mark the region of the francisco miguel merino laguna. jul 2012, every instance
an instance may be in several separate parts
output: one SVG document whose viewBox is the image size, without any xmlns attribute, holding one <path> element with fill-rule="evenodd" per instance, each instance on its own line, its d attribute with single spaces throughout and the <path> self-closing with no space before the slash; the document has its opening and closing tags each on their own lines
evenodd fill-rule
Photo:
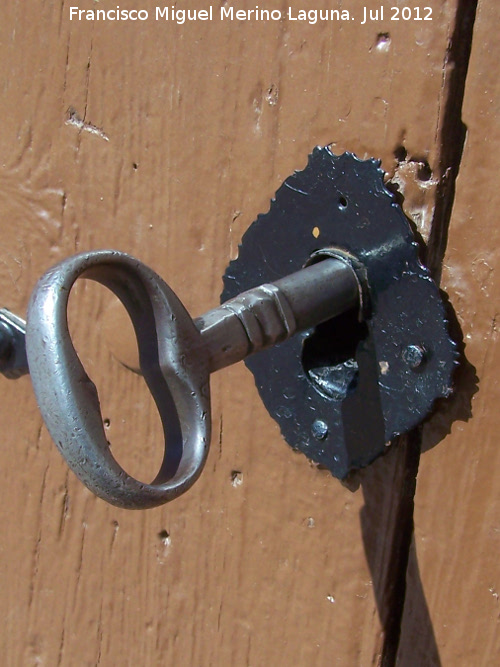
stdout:
<svg viewBox="0 0 500 667">
<path fill-rule="evenodd" d="M 290 6 L 286 12 L 279 9 L 262 9 L 257 6 L 253 9 L 236 9 L 231 6 L 223 6 L 215 9 L 211 6 L 202 10 L 190 9 L 179 9 L 174 6 L 155 7 L 154 14 L 144 9 L 125 10 L 118 7 L 111 9 L 81 9 L 77 6 L 70 6 L 69 11 L 69 17 L 71 21 L 146 21 L 152 18 L 157 21 L 163 20 L 183 24 L 190 21 L 212 21 L 217 18 L 221 21 L 280 21 L 286 19 L 290 21 L 303 21 L 312 25 L 320 21 L 345 21 L 354 20 L 354 16 L 347 10 L 331 9 L 295 9 Z"/>
</svg>

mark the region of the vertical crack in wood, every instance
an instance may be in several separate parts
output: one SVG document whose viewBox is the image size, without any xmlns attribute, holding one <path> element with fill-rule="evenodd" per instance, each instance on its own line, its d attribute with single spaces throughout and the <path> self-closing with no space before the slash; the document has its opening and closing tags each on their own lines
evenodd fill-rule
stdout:
<svg viewBox="0 0 500 667">
<path fill-rule="evenodd" d="M 447 243 L 456 187 L 466 136 L 467 129 L 462 120 L 462 111 L 477 8 L 477 0 L 459 0 L 456 13 L 453 33 L 445 61 L 445 67 L 449 69 L 448 88 L 440 134 L 439 182 L 436 193 L 436 201 L 429 240 L 426 252 L 426 264 L 439 285 Z M 382 667 L 392 667 L 396 665 L 407 589 L 407 572 L 414 531 L 414 499 L 422 442 L 422 428 L 418 427 L 402 439 L 405 474 L 399 495 L 391 553 L 389 558 L 386 597 L 389 611 L 385 624 L 384 641 L 380 663 Z M 437 645 L 434 657 L 436 667 L 440 665 Z M 428 631 L 432 633 L 432 626 L 429 619 Z"/>
<path fill-rule="evenodd" d="M 417 427 L 408 434 L 399 438 L 398 446 L 402 451 L 403 476 L 399 490 L 398 505 L 394 518 L 394 529 L 392 541 L 392 546 L 387 565 L 386 602 L 385 606 L 387 616 L 384 620 L 384 640 L 380 665 L 384 667 L 393 667 L 396 663 L 397 654 L 399 645 L 406 593 L 407 570 L 414 526 L 414 501 L 422 438 L 421 427 Z"/>
<path fill-rule="evenodd" d="M 440 135 L 439 181 L 436 192 L 436 201 L 427 251 L 426 263 L 437 283 L 440 284 L 442 265 L 447 244 L 448 234 L 455 195 L 456 183 L 460 167 L 467 129 L 462 120 L 462 110 L 477 7 L 477 0 L 460 0 L 457 9 L 454 29 L 444 66 L 450 69 L 447 95 Z"/>
</svg>

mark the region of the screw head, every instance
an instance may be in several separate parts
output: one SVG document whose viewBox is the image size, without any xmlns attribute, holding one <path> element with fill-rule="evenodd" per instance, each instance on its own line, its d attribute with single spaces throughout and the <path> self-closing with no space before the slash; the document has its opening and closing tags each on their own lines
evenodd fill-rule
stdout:
<svg viewBox="0 0 500 667">
<path fill-rule="evenodd" d="M 403 350 L 402 355 L 403 361 L 413 370 L 415 370 L 422 366 L 425 360 L 426 353 L 424 348 L 421 346 L 412 344 L 409 345 Z"/>
<path fill-rule="evenodd" d="M 315 438 L 320 441 L 324 440 L 328 434 L 328 427 L 326 423 L 320 419 L 316 419 L 312 425 L 312 433 Z"/>
</svg>

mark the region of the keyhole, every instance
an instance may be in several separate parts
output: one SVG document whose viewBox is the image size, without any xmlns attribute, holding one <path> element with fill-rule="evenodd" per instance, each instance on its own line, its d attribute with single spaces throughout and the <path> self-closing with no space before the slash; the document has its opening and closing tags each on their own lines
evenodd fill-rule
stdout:
<svg viewBox="0 0 500 667">
<path fill-rule="evenodd" d="M 317 326 L 312 333 L 304 342 L 302 353 L 302 364 L 307 377 L 317 391 L 322 395 L 335 401 L 343 401 L 349 393 L 355 391 L 358 381 L 358 364 L 356 358 L 356 353 L 358 346 L 368 334 L 366 323 L 358 321 L 358 309 L 353 309 L 341 315 Z"/>
</svg>

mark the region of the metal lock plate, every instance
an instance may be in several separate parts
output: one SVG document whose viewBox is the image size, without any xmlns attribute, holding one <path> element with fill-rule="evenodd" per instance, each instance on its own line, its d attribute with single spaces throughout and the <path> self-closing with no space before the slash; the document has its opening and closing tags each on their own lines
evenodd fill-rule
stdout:
<svg viewBox="0 0 500 667">
<path fill-rule="evenodd" d="M 262 283 L 274 281 L 302 268 L 314 254 L 325 249 L 353 258 L 364 274 L 365 293 L 363 321 L 354 310 L 300 334 L 283 343 L 249 357 L 245 362 L 254 375 L 258 390 L 267 409 L 280 426 L 283 436 L 290 445 L 340 478 L 345 478 L 350 470 L 366 466 L 385 451 L 390 440 L 417 425 L 430 411 L 436 398 L 450 395 L 457 353 L 448 333 L 445 310 L 437 287 L 418 258 L 418 248 L 409 223 L 393 195 L 385 187 L 380 163 L 374 160 L 361 161 L 349 152 L 337 157 L 326 148 L 315 148 L 305 169 L 290 176 L 278 190 L 268 213 L 259 216 L 243 236 L 238 258 L 230 263 L 224 276 L 223 302 Z"/>
</svg>

